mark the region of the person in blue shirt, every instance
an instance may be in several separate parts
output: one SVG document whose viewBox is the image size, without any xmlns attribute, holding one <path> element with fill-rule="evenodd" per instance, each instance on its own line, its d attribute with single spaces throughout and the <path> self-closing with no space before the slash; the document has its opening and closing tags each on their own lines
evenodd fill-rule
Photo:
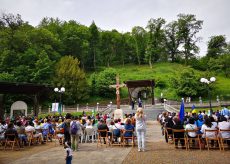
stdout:
<svg viewBox="0 0 230 164">
<path fill-rule="evenodd" d="M 197 133 L 201 134 L 201 131 L 200 131 L 203 124 L 204 124 L 203 115 L 201 114 L 198 115 L 198 120 L 196 122 L 197 127 L 199 130 L 199 132 Z"/>
<path fill-rule="evenodd" d="M 124 130 L 130 130 L 134 131 L 134 127 L 131 123 L 131 119 L 129 118 L 127 118 L 124 128 Z M 134 132 L 129 131 L 124 133 L 124 137 L 132 137 L 132 133 Z"/>
<path fill-rule="evenodd" d="M 221 115 L 225 116 L 229 116 L 230 114 L 230 113 L 227 107 L 224 107 L 221 111 Z"/>
<path fill-rule="evenodd" d="M 138 107 L 142 107 L 142 101 L 140 97 L 138 100 Z"/>
</svg>

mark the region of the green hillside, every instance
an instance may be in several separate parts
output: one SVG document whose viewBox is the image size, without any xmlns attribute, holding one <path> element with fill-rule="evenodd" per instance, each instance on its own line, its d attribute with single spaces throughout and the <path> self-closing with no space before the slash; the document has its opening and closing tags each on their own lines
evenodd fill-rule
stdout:
<svg viewBox="0 0 230 164">
<path fill-rule="evenodd" d="M 138 80 L 151 79 L 155 79 L 156 82 L 161 84 L 165 86 L 160 88 L 158 87 L 155 88 L 155 95 L 156 97 L 160 97 L 160 93 L 162 92 L 164 96 L 168 98 L 168 99 L 172 99 L 176 100 L 181 98 L 176 95 L 175 89 L 170 84 L 170 79 L 181 72 L 182 70 L 190 68 L 191 67 L 187 67 L 180 64 L 172 63 L 158 63 L 154 64 L 152 69 L 147 65 L 143 65 L 139 66 L 135 65 L 129 65 L 112 67 L 119 73 L 121 83 L 122 82 L 128 80 Z M 230 79 L 224 77 L 220 75 L 215 75 L 216 79 L 217 79 L 215 83 L 216 89 L 216 94 L 220 95 L 222 97 L 226 98 L 230 98 Z M 121 95 L 122 93 L 122 97 L 127 97 L 128 93 L 127 88 L 122 88 Z M 200 71 L 194 70 L 196 72 L 201 74 L 205 74 L 206 73 Z M 215 96 L 213 94 L 213 100 Z"/>
</svg>

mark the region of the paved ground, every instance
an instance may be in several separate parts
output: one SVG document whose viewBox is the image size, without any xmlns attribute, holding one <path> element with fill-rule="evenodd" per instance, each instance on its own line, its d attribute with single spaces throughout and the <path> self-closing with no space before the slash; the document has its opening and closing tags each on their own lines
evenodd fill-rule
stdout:
<svg viewBox="0 0 230 164">
<path fill-rule="evenodd" d="M 230 151 L 225 151 L 213 150 L 209 151 L 205 150 L 200 151 L 198 150 L 192 150 L 188 151 L 180 149 L 175 149 L 172 145 L 164 143 L 164 139 L 161 133 L 160 126 L 156 121 L 152 121 L 151 118 L 154 119 L 161 109 L 157 108 L 156 110 L 146 109 L 146 113 L 150 119 L 147 123 L 147 134 L 146 138 L 147 142 L 146 152 L 138 152 L 136 147 L 121 147 L 117 146 L 111 147 L 101 147 L 97 148 L 96 143 L 84 143 L 80 145 L 80 151 L 73 153 L 73 164 L 92 164 L 97 163 L 104 164 L 108 163 L 117 164 L 129 164 L 136 163 L 140 164 L 169 163 L 174 163 L 178 164 L 183 163 L 202 163 L 200 164 L 207 163 L 211 164 L 214 163 L 220 163 L 227 164 L 229 163 Z M 19 151 L 6 151 L 0 150 L 0 164 L 61 164 L 65 163 L 64 156 L 65 158 L 65 153 L 63 147 L 59 145 L 55 146 L 54 142 L 47 144 L 27 147 L 23 150 Z M 128 108 L 126 111 L 129 112 Z"/>
</svg>

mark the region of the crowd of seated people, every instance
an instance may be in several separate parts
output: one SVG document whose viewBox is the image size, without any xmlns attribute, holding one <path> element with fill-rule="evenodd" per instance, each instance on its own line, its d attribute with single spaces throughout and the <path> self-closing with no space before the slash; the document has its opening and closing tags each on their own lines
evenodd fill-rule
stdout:
<svg viewBox="0 0 230 164">
<path fill-rule="evenodd" d="M 205 143 L 205 137 L 207 137 L 214 138 L 215 133 L 211 132 L 209 132 L 205 133 L 205 130 L 220 130 L 218 129 L 226 130 L 230 130 L 230 113 L 229 111 L 226 107 L 220 111 L 213 112 L 211 116 L 205 113 L 205 111 L 199 111 L 198 114 L 190 112 L 186 112 L 183 120 L 179 120 L 179 115 L 175 113 L 165 112 L 160 113 L 158 116 L 158 121 L 161 123 L 162 127 L 162 134 L 165 135 L 165 141 L 168 142 L 168 135 L 172 134 L 173 129 L 195 130 L 197 130 L 197 132 L 190 132 L 186 133 L 187 137 L 193 138 L 200 134 L 201 138 L 201 142 Z M 218 137 L 229 138 L 230 138 L 230 132 L 219 132 Z M 227 143 L 230 147 L 230 142 L 228 139 Z M 212 140 L 211 144 L 213 147 L 214 143 Z M 184 144 L 182 140 L 181 142 L 182 146 Z M 164 131 L 166 130 L 167 132 Z"/>
<path fill-rule="evenodd" d="M 21 145 L 29 145 L 29 138 L 28 133 L 32 133 L 34 138 L 39 138 L 42 144 L 49 140 L 51 141 L 54 136 L 59 140 L 60 144 L 62 144 L 65 142 L 72 143 L 71 147 L 76 151 L 78 150 L 79 136 L 81 139 L 85 139 L 85 133 L 86 129 L 94 129 L 96 134 L 98 128 L 100 130 L 102 124 L 108 131 L 109 136 L 111 136 L 111 133 L 116 131 L 117 128 L 120 133 L 124 129 L 129 130 L 134 129 L 135 123 L 134 114 L 126 114 L 123 123 L 120 118 L 115 120 L 108 114 L 103 115 L 98 113 L 95 117 L 93 116 L 87 116 L 85 113 L 81 116 L 73 116 L 68 113 L 64 116 L 60 115 L 57 116 L 53 115 L 49 115 L 45 118 L 31 117 L 26 117 L 24 116 L 15 118 L 13 121 L 8 118 L 5 120 L 0 120 L 0 140 L 3 141 L 5 140 L 6 136 L 5 134 L 13 132 L 15 133 Z M 76 134 L 71 134 L 71 126 L 73 122 L 77 122 L 78 129 Z M 117 134 L 118 138 L 122 134 Z M 125 134 L 128 135 L 130 134 Z M 35 143 L 30 143 L 33 144 Z"/>
</svg>

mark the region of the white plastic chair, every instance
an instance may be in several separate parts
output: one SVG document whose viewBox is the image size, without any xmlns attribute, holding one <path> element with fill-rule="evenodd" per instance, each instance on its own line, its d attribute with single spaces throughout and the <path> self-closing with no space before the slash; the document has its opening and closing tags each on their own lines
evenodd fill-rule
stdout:
<svg viewBox="0 0 230 164">
<path fill-rule="evenodd" d="M 90 141 L 90 135 L 92 138 L 92 144 L 94 142 L 95 132 L 94 134 L 94 129 L 92 128 L 86 128 L 85 131 L 85 143 L 88 141 Z"/>
<path fill-rule="evenodd" d="M 79 135 L 81 144 L 82 142 L 83 144 L 84 137 L 84 133 L 82 129 L 81 128 Z"/>
</svg>

